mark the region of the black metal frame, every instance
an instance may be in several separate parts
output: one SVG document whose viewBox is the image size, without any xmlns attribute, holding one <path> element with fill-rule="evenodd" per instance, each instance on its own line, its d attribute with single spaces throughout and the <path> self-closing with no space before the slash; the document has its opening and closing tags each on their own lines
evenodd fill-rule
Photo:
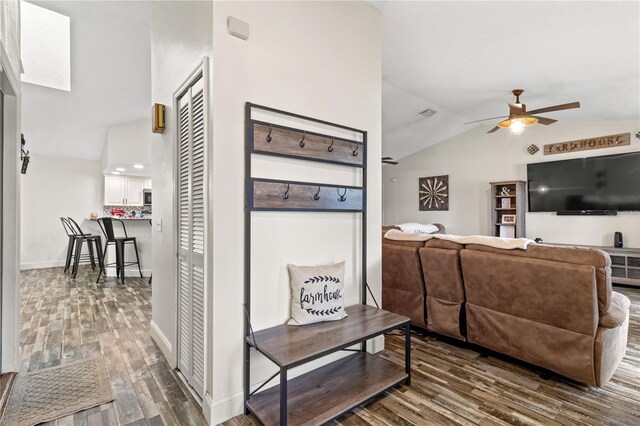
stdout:
<svg viewBox="0 0 640 426">
<path fill-rule="evenodd" d="M 362 214 L 362 239 L 361 244 L 362 250 L 361 281 L 361 304 L 367 304 L 367 164 L 367 132 L 363 130 L 273 108 L 246 102 L 245 107 L 245 216 L 244 239 L 244 295 L 246 314 L 244 329 L 245 337 L 252 335 L 251 319 L 250 314 L 251 308 L 251 220 L 252 206 L 249 189 L 252 178 L 252 154 L 270 155 L 288 158 L 302 159 L 309 161 L 338 164 L 348 167 L 357 168 L 362 168 L 362 202 L 362 209 L 358 211 Z M 253 137 L 253 131 L 254 123 L 271 124 L 252 120 L 252 109 L 257 109 L 332 127 L 338 129 L 351 131 L 362 135 L 362 166 L 336 161 L 270 153 L 254 150 Z M 250 345 L 245 338 L 244 351 L 244 411 L 248 414 L 247 402 L 251 396 L 250 387 Z M 287 367 L 280 369 L 280 379 L 281 405 L 280 410 L 281 424 L 286 424 L 287 414 L 287 406 L 281 402 L 286 400 Z M 362 351 L 366 351 L 366 338 L 360 343 Z M 254 346 L 259 349 L 254 340 Z M 321 208 L 314 211 L 323 211 Z"/>
<path fill-rule="evenodd" d="M 253 211 L 298 211 L 357 213 L 362 213 L 361 248 L 361 285 L 360 294 L 361 304 L 367 305 L 367 292 L 370 294 L 378 310 L 379 306 L 367 282 L 367 131 L 269 107 L 253 104 L 247 101 L 245 108 L 245 204 L 244 243 L 244 307 L 245 311 L 244 330 L 244 408 L 245 414 L 249 413 L 247 401 L 275 377 L 280 376 L 280 425 L 287 425 L 287 388 L 288 370 L 340 350 L 367 352 L 367 340 L 397 328 L 403 328 L 405 332 L 405 370 L 407 377 L 392 386 L 403 382 L 410 386 L 410 324 L 408 320 L 404 323 L 360 338 L 339 347 L 335 347 L 314 356 L 286 366 L 281 365 L 262 351 L 256 342 L 251 321 L 251 237 L 252 233 L 251 218 Z M 253 208 L 253 182 L 264 181 L 288 184 L 312 185 L 322 187 L 357 189 L 362 190 L 362 204 L 360 209 L 316 209 L 294 208 Z M 362 156 L 362 165 L 342 161 L 310 157 L 305 156 L 303 151 L 298 155 L 262 151 L 254 149 L 254 128 L 255 124 L 303 132 L 303 135 L 310 134 L 356 144 L 353 155 L 360 149 Z M 255 154 L 281 157 L 314 162 L 335 164 L 356 169 L 362 169 L 362 186 L 349 186 L 309 182 L 304 182 L 257 178 L 252 178 L 252 156 Z M 292 128 L 252 119 L 252 109 L 256 109 L 361 134 L 362 142 Z M 252 347 L 264 355 L 278 366 L 279 370 L 252 392 L 250 377 L 250 351 Z M 349 349 L 349 346 L 360 345 L 360 349 Z M 300 145 L 303 149 L 304 135 Z"/>
</svg>

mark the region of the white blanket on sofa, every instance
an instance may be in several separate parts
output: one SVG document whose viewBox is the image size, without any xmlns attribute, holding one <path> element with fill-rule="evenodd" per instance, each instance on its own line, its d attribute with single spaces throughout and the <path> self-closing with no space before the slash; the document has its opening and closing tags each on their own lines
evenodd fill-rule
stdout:
<svg viewBox="0 0 640 426">
<path fill-rule="evenodd" d="M 403 232 L 399 230 L 391 229 L 383 236 L 387 239 L 401 241 L 427 241 L 433 238 L 450 241 L 465 245 L 468 244 L 475 244 L 488 246 L 496 248 L 509 250 L 514 249 L 521 249 L 525 250 L 529 244 L 536 243 L 532 240 L 524 238 L 505 238 L 477 235 L 465 236 L 461 236 L 449 234 L 419 234 Z"/>
</svg>

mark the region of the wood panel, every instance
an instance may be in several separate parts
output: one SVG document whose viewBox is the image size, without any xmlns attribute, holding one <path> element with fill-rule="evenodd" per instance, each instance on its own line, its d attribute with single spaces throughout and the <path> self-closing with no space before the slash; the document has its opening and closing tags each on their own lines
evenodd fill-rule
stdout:
<svg viewBox="0 0 640 426">
<path fill-rule="evenodd" d="M 313 132 L 309 132 L 268 123 L 253 122 L 253 139 L 252 144 L 253 152 L 270 155 L 274 155 L 343 164 L 358 167 L 363 167 L 363 156 L 364 144 L 360 142 L 321 134 Z"/>
<path fill-rule="evenodd" d="M 287 382 L 288 400 L 288 425 L 318 425 L 326 423 L 342 413 L 375 396 L 387 389 L 405 380 L 407 376 L 403 368 L 379 356 L 365 353 L 358 353 L 336 361 Z M 254 395 L 247 403 L 250 409 L 267 426 L 279 424 L 280 386 L 278 385 Z"/>
<path fill-rule="evenodd" d="M 435 335 L 412 334 L 412 382 L 410 387 L 400 386 L 372 402 L 338 418 L 333 424 L 349 426 L 382 425 L 509 425 L 640 425 L 640 289 L 614 287 L 614 291 L 622 293 L 631 299 L 630 320 L 627 353 L 609 383 L 603 388 L 589 387 L 525 363 L 492 353 L 481 353 L 475 348 Z M 399 365 L 404 363 L 404 338 L 400 335 L 387 335 L 383 356 Z M 259 420 L 254 416 L 241 415 L 224 423 L 225 426 L 260 425 Z"/>
<path fill-rule="evenodd" d="M 261 352 L 279 366 L 290 366 L 298 364 L 308 359 L 336 349 L 347 347 L 378 334 L 385 330 L 401 326 L 409 321 L 407 317 L 365 305 L 356 305 L 345 308 L 348 317 L 338 321 L 331 321 L 300 326 L 292 326 L 282 325 L 255 332 L 256 343 Z M 245 339 L 253 345 L 252 337 L 250 336 Z"/>
<path fill-rule="evenodd" d="M 304 211 L 349 211 L 353 212 L 362 211 L 363 207 L 363 189 L 358 187 L 340 186 L 261 179 L 252 179 L 249 184 L 251 186 L 249 190 L 249 207 L 253 210 L 281 210 Z"/>
</svg>

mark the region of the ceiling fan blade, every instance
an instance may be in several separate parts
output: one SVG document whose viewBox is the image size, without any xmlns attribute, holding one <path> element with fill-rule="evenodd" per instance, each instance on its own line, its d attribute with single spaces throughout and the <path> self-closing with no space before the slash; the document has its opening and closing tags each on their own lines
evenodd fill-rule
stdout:
<svg viewBox="0 0 640 426">
<path fill-rule="evenodd" d="M 580 108 L 580 103 L 578 102 L 573 102 L 569 103 L 563 104 L 541 108 L 529 111 L 526 112 L 529 114 L 534 114 L 541 113 L 550 112 L 569 109 Z"/>
<path fill-rule="evenodd" d="M 491 120 L 499 119 L 504 118 L 508 118 L 508 116 L 498 116 L 500 117 L 495 117 L 478 120 L 464 123 L 462 124 L 470 124 L 484 121 Z"/>
<path fill-rule="evenodd" d="M 393 160 L 393 158 L 391 157 L 385 156 L 387 157 L 382 157 L 382 160 Z"/>
<path fill-rule="evenodd" d="M 492 133 L 500 129 L 500 127 L 496 126 L 495 127 L 488 131 L 487 133 Z"/>
<path fill-rule="evenodd" d="M 538 123 L 545 125 L 549 125 L 554 123 L 558 121 L 557 120 L 539 116 L 531 116 L 533 117 L 537 119 L 538 119 Z"/>
<path fill-rule="evenodd" d="M 386 164 L 395 165 L 399 164 L 399 162 L 398 161 L 386 160 L 382 160 L 382 163 Z"/>
</svg>

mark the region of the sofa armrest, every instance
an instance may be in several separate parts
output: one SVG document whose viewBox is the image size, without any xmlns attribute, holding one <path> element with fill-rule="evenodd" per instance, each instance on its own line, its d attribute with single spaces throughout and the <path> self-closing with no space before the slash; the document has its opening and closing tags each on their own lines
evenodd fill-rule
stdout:
<svg viewBox="0 0 640 426">
<path fill-rule="evenodd" d="M 611 300 L 609 308 L 605 313 L 600 315 L 598 325 L 605 328 L 616 328 L 623 324 L 628 315 L 630 304 L 629 298 L 617 292 L 611 292 Z"/>
</svg>

